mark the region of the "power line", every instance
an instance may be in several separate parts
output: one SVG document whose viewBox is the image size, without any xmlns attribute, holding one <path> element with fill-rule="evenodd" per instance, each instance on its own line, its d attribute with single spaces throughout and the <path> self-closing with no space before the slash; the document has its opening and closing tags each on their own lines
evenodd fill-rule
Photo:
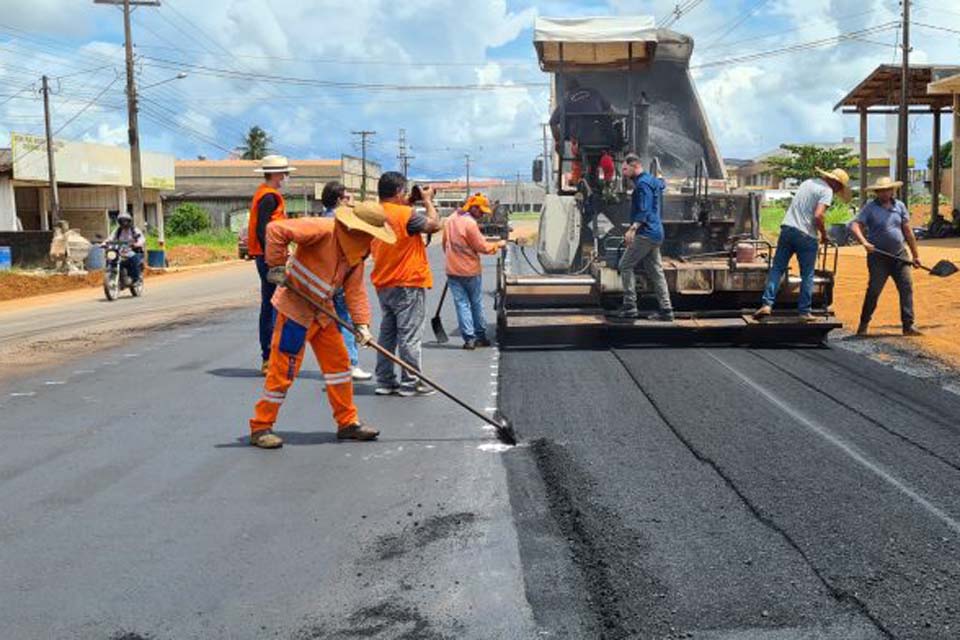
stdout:
<svg viewBox="0 0 960 640">
<path fill-rule="evenodd" d="M 722 41 L 725 37 L 734 31 L 745 22 L 759 11 L 770 0 L 758 0 L 751 8 L 744 12 L 730 24 L 730 26 L 726 29 L 709 44 L 715 45 Z"/>
</svg>

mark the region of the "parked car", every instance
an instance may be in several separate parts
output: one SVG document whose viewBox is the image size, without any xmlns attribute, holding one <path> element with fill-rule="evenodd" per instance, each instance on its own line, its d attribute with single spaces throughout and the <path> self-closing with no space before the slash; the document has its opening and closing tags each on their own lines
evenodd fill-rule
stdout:
<svg viewBox="0 0 960 640">
<path fill-rule="evenodd" d="M 251 259 L 248 249 L 248 227 L 243 227 L 238 233 L 238 256 L 240 259 L 247 260 Z"/>
</svg>

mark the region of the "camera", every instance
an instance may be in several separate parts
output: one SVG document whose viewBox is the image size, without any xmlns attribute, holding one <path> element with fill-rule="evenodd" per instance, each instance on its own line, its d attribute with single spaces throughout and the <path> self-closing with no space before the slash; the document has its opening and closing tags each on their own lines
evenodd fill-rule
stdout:
<svg viewBox="0 0 960 640">
<path fill-rule="evenodd" d="M 411 205 L 424 201 L 423 192 L 421 186 L 417 184 L 414 184 L 410 192 L 409 201 Z"/>
</svg>

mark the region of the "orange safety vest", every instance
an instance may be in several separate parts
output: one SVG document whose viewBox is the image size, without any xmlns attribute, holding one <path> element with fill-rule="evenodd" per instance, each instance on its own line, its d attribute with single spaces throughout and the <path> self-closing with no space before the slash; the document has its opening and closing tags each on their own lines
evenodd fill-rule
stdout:
<svg viewBox="0 0 960 640">
<path fill-rule="evenodd" d="M 278 200 L 278 206 L 271 216 L 270 222 L 286 218 L 284 198 L 280 192 L 266 184 L 262 184 L 257 190 L 254 195 L 249 213 L 248 224 L 248 254 L 251 256 L 260 256 L 264 255 L 264 247 L 262 247 L 256 233 L 258 225 L 259 212 L 258 211 L 261 200 L 268 194 L 272 194 L 276 196 Z"/>
<path fill-rule="evenodd" d="M 371 243 L 371 254 L 375 264 L 371 274 L 371 281 L 377 289 L 396 287 L 432 288 L 432 276 L 427 257 L 426 246 L 420 234 L 409 235 L 407 225 L 413 213 L 413 207 L 386 202 L 381 204 L 389 222 L 397 237 L 396 243 L 392 245 L 376 240 Z"/>
</svg>

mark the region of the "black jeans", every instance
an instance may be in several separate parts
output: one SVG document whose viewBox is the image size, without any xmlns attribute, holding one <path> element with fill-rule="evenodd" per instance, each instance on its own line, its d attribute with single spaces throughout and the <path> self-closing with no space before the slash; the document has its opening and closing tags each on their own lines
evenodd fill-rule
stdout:
<svg viewBox="0 0 960 640">
<path fill-rule="evenodd" d="M 277 286 L 267 280 L 268 267 L 263 256 L 256 256 L 255 261 L 261 284 L 261 299 L 259 319 L 259 338 L 261 349 L 261 357 L 264 362 L 269 360 L 271 349 L 271 344 L 275 321 L 275 312 L 271 301 Z"/>
<path fill-rule="evenodd" d="M 911 265 L 876 253 L 867 254 L 867 263 L 869 274 L 869 282 L 861 313 L 860 324 L 865 325 L 869 324 L 877 305 L 879 298 L 888 278 L 892 278 L 897 288 L 900 300 L 901 319 L 904 330 L 913 327 L 914 323 L 913 298 Z M 901 251 L 899 256 L 906 259 L 907 255 L 905 251 Z"/>
</svg>

